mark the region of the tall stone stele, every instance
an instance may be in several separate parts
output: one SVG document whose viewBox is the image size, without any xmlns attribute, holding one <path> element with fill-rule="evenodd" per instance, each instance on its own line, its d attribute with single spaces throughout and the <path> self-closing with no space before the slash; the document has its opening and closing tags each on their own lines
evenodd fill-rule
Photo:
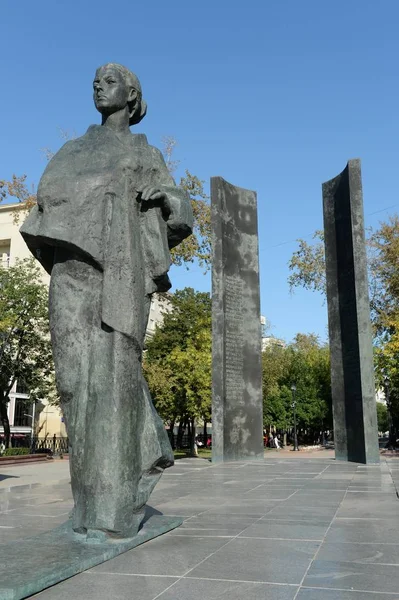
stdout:
<svg viewBox="0 0 399 600">
<path fill-rule="evenodd" d="M 88 537 L 132 538 L 136 535 L 145 517 L 145 505 L 164 468 L 173 465 L 173 455 L 163 423 L 155 411 L 142 371 L 142 353 L 152 293 L 169 290 L 168 270 L 171 264 L 170 250 L 191 234 L 193 220 L 189 196 L 174 183 L 160 151 L 148 144 L 145 134 L 131 134 L 129 127 L 140 122 L 147 112 L 139 80 L 130 70 L 118 64 L 110 63 L 98 69 L 93 82 L 95 106 L 102 116 L 102 125 L 92 125 L 83 136 L 66 143 L 48 164 L 38 187 L 37 202 L 22 227 L 21 232 L 30 250 L 51 276 L 49 296 L 49 314 L 56 378 L 70 444 L 70 467 L 74 507 L 71 522 L 74 533 Z"/>
<path fill-rule="evenodd" d="M 261 338 L 257 210 L 256 193 L 232 185 L 220 177 L 212 177 L 211 182 L 212 249 L 212 461 L 246 460 L 263 458 L 263 420 L 261 358 Z"/>
<path fill-rule="evenodd" d="M 322 185 L 323 201 L 328 310 L 335 448 L 336 459 L 367 464 L 379 463 L 379 457 L 372 340 L 369 300 L 360 159 L 349 161 L 342 173 Z"/>
</svg>

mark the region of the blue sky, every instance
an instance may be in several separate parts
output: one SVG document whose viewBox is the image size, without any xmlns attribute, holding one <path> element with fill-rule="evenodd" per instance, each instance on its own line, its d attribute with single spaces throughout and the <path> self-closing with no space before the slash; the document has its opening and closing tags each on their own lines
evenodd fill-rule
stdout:
<svg viewBox="0 0 399 600">
<path fill-rule="evenodd" d="M 159 146 L 164 135 L 173 135 L 178 141 L 175 158 L 181 160 L 177 177 L 187 168 L 208 183 L 212 175 L 220 175 L 234 184 L 258 191 L 262 313 L 272 322 L 272 334 L 289 340 L 298 332 L 315 332 L 325 339 L 327 322 L 326 306 L 318 295 L 303 291 L 290 295 L 287 283 L 289 259 L 296 246 L 295 238 L 307 236 L 322 225 L 321 183 L 340 172 L 349 158 L 361 157 L 362 161 L 366 225 L 374 225 L 399 208 L 397 188 L 399 124 L 398 113 L 399 2 L 395 0 L 284 0 L 210 1 L 192 2 L 177 0 L 145 2 L 73 0 L 64 3 L 45 0 L 2 0 L 1 100 L 0 179 L 26 173 L 30 183 L 37 183 L 46 163 L 40 148 L 60 146 L 59 127 L 79 135 L 100 119 L 92 104 L 92 80 L 96 67 L 108 61 L 120 62 L 139 74 L 149 113 L 136 131 L 144 131 L 152 144 Z M 174 287 L 192 286 L 201 290 L 210 290 L 210 278 L 196 269 L 172 269 Z"/>
</svg>

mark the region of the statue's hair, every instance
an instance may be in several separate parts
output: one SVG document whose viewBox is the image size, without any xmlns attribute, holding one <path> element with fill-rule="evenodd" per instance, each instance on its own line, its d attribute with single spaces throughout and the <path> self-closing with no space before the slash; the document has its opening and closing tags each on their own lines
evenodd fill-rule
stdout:
<svg viewBox="0 0 399 600">
<path fill-rule="evenodd" d="M 111 67 L 117 70 L 122 76 L 126 84 L 134 89 L 137 93 L 137 98 L 129 107 L 129 127 L 138 123 L 145 117 L 147 110 L 147 105 L 142 96 L 142 90 L 140 82 L 136 75 L 124 66 L 117 63 L 107 63 L 98 69 L 103 69 L 107 67 Z"/>
</svg>

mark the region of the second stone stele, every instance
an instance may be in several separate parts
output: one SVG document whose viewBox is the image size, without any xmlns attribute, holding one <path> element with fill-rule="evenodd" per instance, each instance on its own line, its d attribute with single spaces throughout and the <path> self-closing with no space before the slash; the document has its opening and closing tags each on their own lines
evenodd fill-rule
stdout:
<svg viewBox="0 0 399 600">
<path fill-rule="evenodd" d="M 212 177 L 211 182 L 212 239 L 212 461 L 221 461 L 259 459 L 263 458 L 263 416 L 261 362 L 261 339 L 257 203 L 255 192 L 234 186 L 220 177 Z"/>
</svg>

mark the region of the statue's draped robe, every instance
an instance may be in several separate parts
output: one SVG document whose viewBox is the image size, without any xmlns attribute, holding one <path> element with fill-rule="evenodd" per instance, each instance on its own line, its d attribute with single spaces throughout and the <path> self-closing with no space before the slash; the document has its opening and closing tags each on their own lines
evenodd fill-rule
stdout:
<svg viewBox="0 0 399 600">
<path fill-rule="evenodd" d="M 154 409 L 141 369 L 142 352 L 152 292 L 169 290 L 170 249 L 191 233 L 192 213 L 188 195 L 175 185 L 158 150 L 150 146 L 143 134 L 119 136 L 105 126 L 91 126 L 83 137 L 65 144 L 50 162 L 39 184 L 38 201 L 21 228 L 21 232 L 31 251 L 51 275 L 49 309 L 56 377 L 70 442 L 71 481 L 74 498 L 73 526 L 76 531 L 99 529 L 124 536 L 135 535 L 143 517 L 143 508 L 163 469 L 173 463 L 173 454 L 162 422 Z M 148 185 L 155 186 L 167 194 L 170 210 L 140 200 L 137 190 Z"/>
</svg>

